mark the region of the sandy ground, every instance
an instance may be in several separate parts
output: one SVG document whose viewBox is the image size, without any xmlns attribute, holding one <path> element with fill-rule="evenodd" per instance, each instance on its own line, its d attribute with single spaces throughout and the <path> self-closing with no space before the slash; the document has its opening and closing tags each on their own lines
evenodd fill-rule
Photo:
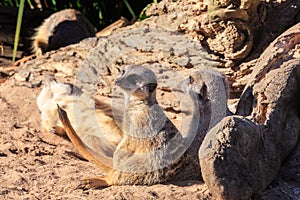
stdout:
<svg viewBox="0 0 300 200">
<path fill-rule="evenodd" d="M 39 88 L 30 88 L 19 86 L 14 86 L 13 80 L 8 80 L 0 85 L 0 111 L 1 115 L 0 122 L 0 180 L 1 184 L 0 189 L 0 199 L 33 199 L 98 199 L 102 198 L 113 199 L 181 199 L 185 198 L 202 199 L 209 198 L 210 195 L 205 185 L 200 181 L 189 181 L 175 184 L 169 183 L 151 186 L 122 186 L 96 190 L 84 190 L 80 189 L 80 179 L 85 176 L 97 175 L 97 170 L 94 165 L 80 156 L 69 141 L 63 138 L 40 130 L 40 115 L 35 100 L 40 90 Z"/>
</svg>

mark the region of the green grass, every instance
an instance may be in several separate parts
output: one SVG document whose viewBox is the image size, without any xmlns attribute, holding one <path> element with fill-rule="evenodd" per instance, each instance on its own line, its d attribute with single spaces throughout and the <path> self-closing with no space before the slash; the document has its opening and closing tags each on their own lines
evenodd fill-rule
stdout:
<svg viewBox="0 0 300 200">
<path fill-rule="evenodd" d="M 15 62 L 15 59 L 17 51 L 18 44 L 20 32 L 21 28 L 23 12 L 24 10 L 24 6 L 25 0 L 21 0 L 19 7 L 17 22 L 15 36 L 14 43 L 14 47 L 13 52 L 12 61 Z"/>
</svg>

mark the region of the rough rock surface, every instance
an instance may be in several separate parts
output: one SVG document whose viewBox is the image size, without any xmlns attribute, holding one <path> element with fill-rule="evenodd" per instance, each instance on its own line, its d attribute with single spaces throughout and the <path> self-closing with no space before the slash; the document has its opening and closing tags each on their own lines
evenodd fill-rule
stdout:
<svg viewBox="0 0 300 200">
<path fill-rule="evenodd" d="M 217 65 L 212 61 L 208 59 L 208 55 L 201 45 L 193 41 L 181 33 L 171 32 L 157 27 L 153 28 L 143 27 L 145 28 L 133 28 L 108 37 L 87 39 L 76 45 L 63 48 L 59 51 L 46 53 L 45 56 L 28 62 L 21 66 L 18 73 L 14 77 L 17 85 L 25 85 L 29 87 L 35 87 L 40 85 L 44 79 L 43 74 L 54 73 L 55 77 L 70 81 L 79 86 L 84 87 L 85 90 L 93 93 L 98 98 L 111 104 L 113 94 L 116 95 L 114 81 L 124 65 L 135 64 L 143 65 L 150 68 L 157 74 L 159 83 L 158 90 L 158 99 L 160 99 L 161 106 L 170 113 L 171 118 L 176 119 L 176 114 L 180 109 L 179 101 L 172 91 L 180 81 L 187 77 L 190 71 L 194 70 L 201 67 L 213 67 Z M 139 40 L 141 36 L 144 40 Z"/>
<path fill-rule="evenodd" d="M 253 196 L 257 196 L 277 177 L 281 164 L 295 147 L 300 137 L 300 107 L 298 102 L 300 101 L 300 56 L 299 51 L 300 33 L 299 35 L 300 24 L 297 24 L 277 38 L 264 52 L 259 59 L 252 73 L 251 78 L 248 83 L 241 98 L 235 115 L 225 118 L 209 132 L 204 140 L 199 152 L 202 175 L 205 182 L 212 193 L 218 199 L 247 199 Z"/>
</svg>

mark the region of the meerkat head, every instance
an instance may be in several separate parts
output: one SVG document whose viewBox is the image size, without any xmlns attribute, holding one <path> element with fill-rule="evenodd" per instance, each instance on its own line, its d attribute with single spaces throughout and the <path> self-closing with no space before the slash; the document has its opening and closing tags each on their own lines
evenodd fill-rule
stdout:
<svg viewBox="0 0 300 200">
<path fill-rule="evenodd" d="M 46 75 L 44 84 L 44 88 L 43 90 L 47 91 L 48 94 L 51 94 L 51 98 L 54 96 L 66 96 L 70 95 L 79 96 L 83 93 L 81 89 L 78 87 L 70 83 L 63 83 L 59 82 L 51 75 Z"/>
<path fill-rule="evenodd" d="M 200 73 L 192 73 L 189 77 L 181 81 L 174 90 L 174 91 L 178 92 L 182 92 L 191 96 L 193 96 L 194 100 L 196 98 L 202 102 L 204 103 L 207 99 L 208 97 L 207 86 L 203 79 L 202 78 Z"/>
<path fill-rule="evenodd" d="M 196 93 L 197 94 L 200 101 L 205 102 L 207 100 L 208 96 L 207 86 L 202 77 L 200 73 L 192 73 L 188 78 L 189 85 L 190 91 L 192 91 Z"/>
<path fill-rule="evenodd" d="M 126 66 L 121 72 L 120 76 L 116 79 L 116 85 L 120 87 L 124 92 L 131 96 L 133 96 L 143 100 L 148 99 L 152 97 L 155 97 L 155 91 L 157 87 L 157 78 L 153 71 L 145 67 L 140 66 L 136 65 L 129 65 L 131 66 Z"/>
</svg>

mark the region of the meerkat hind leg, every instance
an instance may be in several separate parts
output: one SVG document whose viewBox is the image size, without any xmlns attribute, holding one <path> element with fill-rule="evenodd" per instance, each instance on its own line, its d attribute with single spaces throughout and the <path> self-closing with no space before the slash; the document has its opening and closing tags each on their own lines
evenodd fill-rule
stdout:
<svg viewBox="0 0 300 200">
<path fill-rule="evenodd" d="M 113 169 L 112 163 L 110 159 L 105 157 L 101 154 L 98 154 L 91 149 L 88 148 L 81 139 L 73 128 L 68 118 L 68 116 L 66 112 L 61 108 L 57 104 L 59 117 L 69 138 L 75 147 L 83 157 L 97 165 L 102 171 L 104 173 L 108 173 L 112 171 Z"/>
<path fill-rule="evenodd" d="M 80 186 L 85 189 L 89 189 L 102 188 L 110 186 L 107 182 L 107 180 L 106 182 L 107 176 L 97 176 L 95 177 L 87 177 L 82 179 L 81 182 Z"/>
</svg>

